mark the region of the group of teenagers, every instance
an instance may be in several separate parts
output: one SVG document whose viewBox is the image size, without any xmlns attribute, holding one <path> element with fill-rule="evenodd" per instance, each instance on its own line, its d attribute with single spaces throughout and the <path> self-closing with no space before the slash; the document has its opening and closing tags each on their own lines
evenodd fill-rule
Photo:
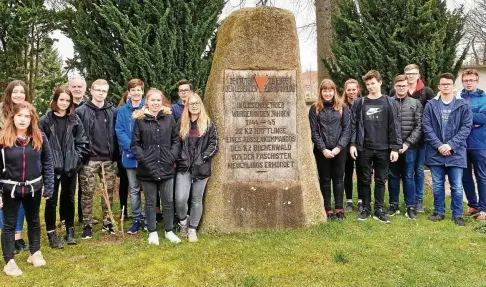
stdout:
<svg viewBox="0 0 486 287">
<path fill-rule="evenodd" d="M 336 86 L 331 80 L 325 79 L 321 82 L 317 99 L 308 112 L 321 192 L 327 217 L 331 220 L 345 220 L 345 211 L 353 211 L 353 174 L 355 168 L 357 176 L 358 220 L 366 220 L 371 217 L 383 223 L 390 223 L 390 217 L 400 213 L 399 192 L 402 181 L 406 217 L 415 220 L 418 213 L 424 213 L 423 203 L 424 189 L 424 166 L 428 167 L 431 172 L 434 209 L 428 219 L 435 222 L 445 219 L 445 175 L 450 183 L 452 220 L 457 226 L 465 226 L 463 216 L 474 217 L 478 220 L 486 221 L 486 93 L 478 88 L 479 74 L 475 69 L 464 70 L 460 76 L 463 86 L 461 92 L 455 91 L 455 77 L 450 73 L 440 74 L 437 95 L 422 82 L 418 65 L 411 64 L 404 67 L 404 73 L 395 77 L 394 86 L 388 95 L 382 92 L 382 79 L 379 71 L 371 70 L 362 77 L 368 92 L 368 96 L 362 96 L 360 84 L 352 78 L 345 82 L 342 98 L 338 93 Z M 388 209 L 384 209 L 385 185 L 388 179 L 389 204 Z M 371 210 L 371 184 L 374 176 L 374 206 Z M 469 208 L 463 213 L 463 191 L 465 192 Z M 331 200 L 334 194 L 334 210 Z M 344 206 L 344 192 L 347 200 Z"/>
<path fill-rule="evenodd" d="M 82 239 L 92 238 L 93 226 L 97 222 L 93 217 L 93 203 L 98 181 L 102 187 L 102 231 L 115 234 L 112 209 L 116 176 L 120 177 L 120 204 L 124 212 L 121 216 L 127 219 L 127 201 L 130 196 L 133 224 L 126 232 L 133 235 L 144 228 L 148 232 L 148 244 L 159 245 L 159 238 L 156 227 L 162 201 L 164 237 L 172 243 L 178 243 L 182 241 L 174 231 L 174 224 L 178 224 L 180 236 L 186 237 L 189 242 L 197 242 L 197 230 L 202 214 L 202 200 L 207 181 L 211 174 L 211 160 L 218 150 L 218 138 L 215 126 L 207 114 L 200 96 L 194 92 L 190 82 L 182 80 L 177 83 L 178 102 L 172 105 L 161 90 L 152 88 L 145 91 L 145 84 L 139 79 L 130 80 L 117 108 L 107 100 L 109 83 L 101 78 L 93 82 L 89 90 L 90 97 L 86 96 L 87 83 L 83 78 L 72 78 L 66 86 L 58 87 L 55 91 L 48 111 L 40 119 L 32 104 L 28 88 L 24 82 L 15 79 L 7 85 L 3 100 L 0 104 L 0 144 L 1 150 L 0 173 L 0 220 L 2 251 L 5 262 L 4 271 L 8 276 L 20 276 L 22 272 L 15 262 L 14 255 L 24 250 L 31 252 L 26 261 L 36 267 L 43 266 L 46 262 L 40 250 L 41 227 L 39 211 L 42 197 L 46 200 L 44 216 L 48 241 L 52 248 L 64 248 L 64 244 L 76 245 L 74 226 L 76 188 L 78 192 L 78 217 L 83 226 Z M 62 240 L 56 231 L 56 217 L 59 198 L 59 218 L 67 232 Z M 27 223 L 28 246 L 22 238 L 24 216 Z M 144 208 L 142 202 L 142 190 L 145 198 Z"/>
</svg>

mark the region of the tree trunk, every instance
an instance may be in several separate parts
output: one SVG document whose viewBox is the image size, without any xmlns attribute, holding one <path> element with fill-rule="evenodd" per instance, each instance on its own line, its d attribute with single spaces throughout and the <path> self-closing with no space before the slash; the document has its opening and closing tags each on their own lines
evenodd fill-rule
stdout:
<svg viewBox="0 0 486 287">
<path fill-rule="evenodd" d="M 316 14 L 316 32 L 317 36 L 318 74 L 318 81 L 320 82 L 324 77 L 329 77 L 329 73 L 323 64 L 322 59 L 326 59 L 332 56 L 331 45 L 332 41 L 333 29 L 331 21 L 331 15 L 337 11 L 338 5 L 337 0 L 315 0 Z"/>
</svg>

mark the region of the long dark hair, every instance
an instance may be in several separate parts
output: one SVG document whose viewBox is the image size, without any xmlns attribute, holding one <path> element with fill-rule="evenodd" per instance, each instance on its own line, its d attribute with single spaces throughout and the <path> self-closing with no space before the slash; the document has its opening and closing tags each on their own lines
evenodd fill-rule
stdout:
<svg viewBox="0 0 486 287">
<path fill-rule="evenodd" d="M 66 93 L 70 98 L 70 105 L 67 110 L 67 113 L 65 114 L 72 114 L 70 113 L 74 112 L 74 105 L 73 96 L 70 90 L 65 86 L 61 86 L 57 88 L 56 87 L 53 98 L 50 105 L 51 110 L 57 112 L 59 111 L 59 106 L 58 108 L 57 102 L 59 98 L 62 93 Z"/>
<path fill-rule="evenodd" d="M 28 88 L 25 82 L 24 82 L 20 80 L 12 80 L 7 86 L 5 90 L 5 95 L 3 101 L 3 113 L 5 118 L 7 118 L 10 113 L 12 112 L 15 105 L 12 101 L 11 97 L 13 92 L 14 88 L 18 86 L 22 86 L 24 88 L 25 96 L 25 101 L 29 102 L 30 104 L 31 100 Z"/>
</svg>

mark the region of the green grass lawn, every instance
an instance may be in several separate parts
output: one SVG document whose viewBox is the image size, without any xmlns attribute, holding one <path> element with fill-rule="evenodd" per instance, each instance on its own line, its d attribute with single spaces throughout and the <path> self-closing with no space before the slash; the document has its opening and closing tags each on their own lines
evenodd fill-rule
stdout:
<svg viewBox="0 0 486 287">
<path fill-rule="evenodd" d="M 340 222 L 330 222 L 307 228 L 246 234 L 200 234 L 199 242 L 191 244 L 184 240 L 180 245 L 174 245 L 161 238 L 161 246 L 150 246 L 146 243 L 147 233 L 143 232 L 134 236 L 125 235 L 124 241 L 121 236 L 102 233 L 100 224 L 94 226 L 94 238 L 85 242 L 80 239 L 81 226 L 77 226 L 78 246 L 66 246 L 64 250 L 53 250 L 48 247 L 44 228 L 42 232 L 42 250 L 48 266 L 37 269 L 26 263 L 28 251 L 16 256 L 16 262 L 25 274 L 14 279 L 0 273 L 0 286 L 486 286 L 486 234 L 473 231 L 480 224 L 471 219 L 466 220 L 467 228 L 456 227 L 452 222 L 449 210 L 444 221 L 435 224 L 425 218 L 431 213 L 432 199 L 429 191 L 425 201 L 427 215 L 420 215 L 417 221 L 408 220 L 402 213 L 391 218 L 392 223 L 387 225 L 372 219 L 361 223 L 356 220 L 356 211 L 347 215 L 347 220 Z M 96 210 L 100 219 L 99 199 Z"/>
</svg>

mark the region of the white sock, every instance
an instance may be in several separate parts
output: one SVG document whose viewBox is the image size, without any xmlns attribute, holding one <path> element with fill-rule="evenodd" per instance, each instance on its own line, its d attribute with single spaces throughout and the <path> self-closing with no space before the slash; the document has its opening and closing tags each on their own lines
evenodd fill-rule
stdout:
<svg viewBox="0 0 486 287">
<path fill-rule="evenodd" d="M 360 199 L 358 199 L 358 203 L 362 203 L 362 200 Z"/>
<path fill-rule="evenodd" d="M 185 219 L 180 221 L 180 224 L 183 225 L 187 225 L 187 216 Z"/>
<path fill-rule="evenodd" d="M 52 233 L 56 231 L 54 230 L 50 230 L 52 231 L 47 231 L 47 233 Z"/>
<path fill-rule="evenodd" d="M 352 202 L 352 199 L 347 199 L 346 203 L 347 202 Z"/>
</svg>

